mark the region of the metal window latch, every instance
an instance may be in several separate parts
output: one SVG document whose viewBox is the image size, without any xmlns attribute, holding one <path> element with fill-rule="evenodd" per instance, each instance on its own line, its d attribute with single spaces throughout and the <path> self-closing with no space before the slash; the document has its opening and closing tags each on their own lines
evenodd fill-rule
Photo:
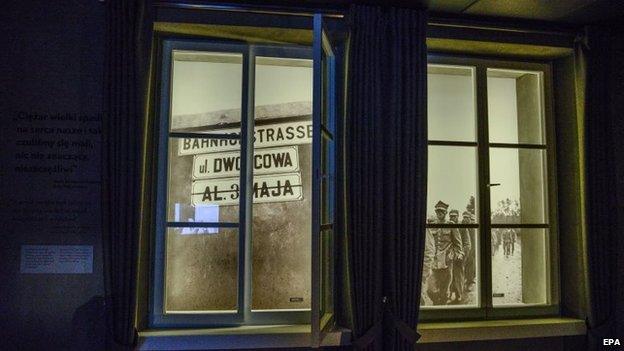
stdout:
<svg viewBox="0 0 624 351">
<path fill-rule="evenodd" d="M 488 186 L 486 187 L 490 187 L 499 186 L 502 184 L 498 183 L 491 183 L 486 185 Z"/>
</svg>

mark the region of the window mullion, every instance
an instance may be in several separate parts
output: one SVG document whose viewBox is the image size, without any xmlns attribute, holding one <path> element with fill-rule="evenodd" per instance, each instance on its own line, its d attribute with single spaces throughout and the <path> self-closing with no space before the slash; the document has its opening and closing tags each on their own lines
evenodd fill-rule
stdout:
<svg viewBox="0 0 624 351">
<path fill-rule="evenodd" d="M 239 139 L 241 135 L 237 134 L 211 133 L 186 132 L 171 132 L 167 135 L 171 138 L 177 138 L 210 139 L 221 139 L 232 140 Z"/>
<path fill-rule="evenodd" d="M 253 52 L 253 48 L 249 45 L 249 50 L 243 53 L 243 71 L 241 117 L 241 169 L 240 177 L 241 181 L 240 214 L 239 271 L 239 311 L 242 311 L 245 322 L 249 322 L 251 318 L 251 303 L 252 299 L 251 292 L 252 232 L 253 210 L 253 166 L 253 162 L 254 112 L 255 58 Z"/>
<path fill-rule="evenodd" d="M 165 226 L 168 228 L 239 228 L 240 224 L 232 222 L 171 222 L 167 221 Z"/>
<path fill-rule="evenodd" d="M 490 181 L 489 158 L 488 108 L 487 93 L 487 68 L 481 64 L 476 67 L 477 115 L 478 147 L 479 201 L 479 218 L 481 243 L 480 258 L 481 267 L 480 271 L 481 279 L 481 306 L 485 308 L 486 316 L 492 305 L 491 256 L 491 235 L 490 214 L 491 210 L 489 189 L 488 185 Z"/>
</svg>

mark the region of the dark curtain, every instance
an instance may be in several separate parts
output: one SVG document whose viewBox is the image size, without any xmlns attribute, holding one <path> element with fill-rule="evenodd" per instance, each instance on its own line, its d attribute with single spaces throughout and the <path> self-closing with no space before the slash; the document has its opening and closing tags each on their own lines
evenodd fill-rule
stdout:
<svg viewBox="0 0 624 351">
<path fill-rule="evenodd" d="M 347 232 L 349 244 L 351 290 L 353 305 L 353 323 L 356 348 L 371 350 L 411 350 L 419 337 L 415 330 L 418 319 L 425 218 L 427 159 L 426 84 L 426 11 L 363 6 L 354 6 L 351 10 L 351 36 L 349 54 L 348 109 L 345 136 Z"/>
<path fill-rule="evenodd" d="M 588 321 L 589 343 L 593 349 L 602 349 L 602 338 L 622 338 L 624 334 L 624 267 L 622 250 L 624 250 L 624 71 L 624 27 L 621 20 L 613 23 L 590 27 L 585 49 L 587 64 L 587 73 L 585 106 L 586 110 L 586 163 L 588 251 L 590 308 Z"/>
<path fill-rule="evenodd" d="M 148 53 L 151 42 L 150 4 L 148 0 L 141 1 L 107 0 L 106 20 L 107 24 L 106 109 L 106 116 L 103 122 L 102 157 L 102 207 L 104 267 L 108 335 L 117 347 L 130 347 L 137 341 L 134 323 L 138 234 L 139 222 L 141 139 L 146 86 L 146 77 L 149 57 Z"/>
</svg>

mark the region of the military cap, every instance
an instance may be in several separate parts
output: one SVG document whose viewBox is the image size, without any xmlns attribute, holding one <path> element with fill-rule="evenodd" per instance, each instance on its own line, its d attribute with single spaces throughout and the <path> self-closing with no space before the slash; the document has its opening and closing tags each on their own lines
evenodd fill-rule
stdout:
<svg viewBox="0 0 624 351">
<path fill-rule="evenodd" d="M 449 205 L 441 201 L 438 201 L 435 206 L 435 210 L 442 210 L 446 212 L 449 206 Z"/>
<path fill-rule="evenodd" d="M 467 217 L 471 219 L 472 219 L 472 214 L 470 212 L 466 211 L 465 210 L 462 214 L 462 217 L 466 218 Z"/>
<path fill-rule="evenodd" d="M 455 215 L 459 216 L 459 211 L 455 209 L 452 209 L 449 213 L 450 216 Z"/>
</svg>

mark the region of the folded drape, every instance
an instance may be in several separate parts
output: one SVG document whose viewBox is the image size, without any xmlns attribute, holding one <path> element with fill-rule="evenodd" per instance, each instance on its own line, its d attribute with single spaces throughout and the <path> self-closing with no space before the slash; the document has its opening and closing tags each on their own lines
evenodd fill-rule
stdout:
<svg viewBox="0 0 624 351">
<path fill-rule="evenodd" d="M 355 344 L 359 349 L 378 350 L 412 350 L 418 335 L 415 330 L 418 318 L 425 225 L 427 157 L 426 84 L 426 11 L 368 6 L 354 6 L 351 10 L 351 36 L 349 53 L 348 104 L 345 138 L 347 233 L 349 241 L 349 256 Z"/>
<path fill-rule="evenodd" d="M 147 0 L 130 1 L 116 0 L 107 0 L 106 4 L 107 42 L 106 73 L 106 114 L 102 127 L 102 210 L 104 266 L 108 332 L 111 340 L 119 347 L 134 345 L 136 339 L 134 324 L 138 234 L 139 227 L 140 169 L 143 116 L 152 25 L 150 21 L 151 1 Z"/>
<path fill-rule="evenodd" d="M 624 332 L 624 257 L 621 253 L 624 248 L 624 240 L 622 236 L 624 229 L 624 149 L 622 142 L 624 135 L 624 67 L 621 60 L 624 55 L 624 43 L 621 39 L 624 29 L 621 20 L 595 26 L 589 28 L 587 40 L 577 43 L 585 54 L 587 65 L 586 71 L 585 106 L 587 209 L 587 238 L 590 300 L 588 324 L 588 332 L 590 349 L 596 350 L 603 349 L 602 338 L 621 338 Z"/>
</svg>

